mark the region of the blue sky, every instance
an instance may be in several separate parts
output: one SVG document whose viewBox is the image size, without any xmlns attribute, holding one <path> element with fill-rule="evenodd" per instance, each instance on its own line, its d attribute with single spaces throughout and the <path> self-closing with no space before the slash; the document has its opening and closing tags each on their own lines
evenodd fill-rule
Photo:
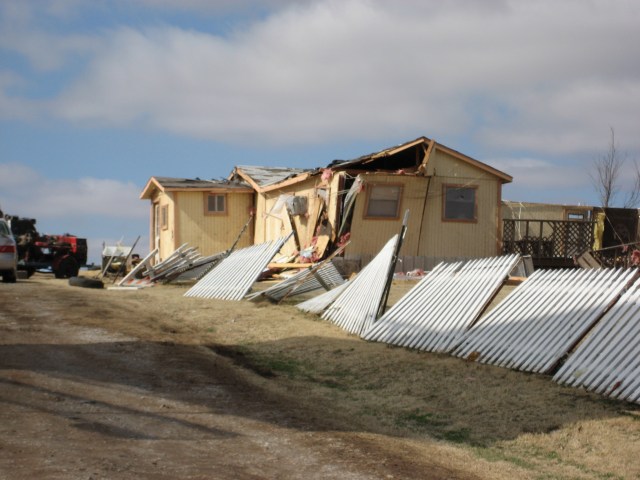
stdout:
<svg viewBox="0 0 640 480">
<path fill-rule="evenodd" d="M 37 218 L 42 233 L 71 233 L 89 238 L 91 260 L 98 261 L 102 242 L 131 244 L 139 234 L 142 254 L 148 247 L 148 203 L 137 199 L 149 176 L 224 178 L 235 165 L 265 165 L 307 168 L 376 151 L 424 135 L 511 174 L 515 181 L 504 189 L 505 200 L 593 204 L 599 203 L 589 175 L 594 161 L 605 153 L 613 127 L 619 152 L 627 161 L 619 189 L 624 190 L 640 151 L 640 53 L 640 3 L 632 0 L 432 0 L 296 0 L 5 0 L 0 3 L 0 207 L 8 213 Z"/>
</svg>

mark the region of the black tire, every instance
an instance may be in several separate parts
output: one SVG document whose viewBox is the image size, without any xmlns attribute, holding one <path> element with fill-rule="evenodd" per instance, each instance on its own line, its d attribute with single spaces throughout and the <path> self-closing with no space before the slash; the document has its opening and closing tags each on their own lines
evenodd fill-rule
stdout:
<svg viewBox="0 0 640 480">
<path fill-rule="evenodd" d="M 79 270 L 79 266 L 77 261 L 72 255 L 67 255 L 62 258 L 58 264 L 56 269 L 54 270 L 54 274 L 56 278 L 66 278 L 77 277 Z"/>
<path fill-rule="evenodd" d="M 5 283 L 16 283 L 17 279 L 17 274 L 15 270 L 9 270 L 11 271 L 6 271 L 2 272 L 2 282 Z"/>
<path fill-rule="evenodd" d="M 69 285 L 78 287 L 100 289 L 104 288 L 104 284 L 103 284 L 102 280 L 74 276 L 69 279 Z"/>
</svg>

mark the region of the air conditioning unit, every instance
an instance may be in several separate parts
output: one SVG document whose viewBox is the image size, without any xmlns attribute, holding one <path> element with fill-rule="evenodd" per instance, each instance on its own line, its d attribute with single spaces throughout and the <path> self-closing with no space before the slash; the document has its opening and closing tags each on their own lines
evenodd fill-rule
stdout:
<svg viewBox="0 0 640 480">
<path fill-rule="evenodd" d="M 292 215 L 303 215 L 307 213 L 308 205 L 308 198 L 305 196 L 294 196 L 287 198 L 286 202 L 288 211 Z"/>
</svg>

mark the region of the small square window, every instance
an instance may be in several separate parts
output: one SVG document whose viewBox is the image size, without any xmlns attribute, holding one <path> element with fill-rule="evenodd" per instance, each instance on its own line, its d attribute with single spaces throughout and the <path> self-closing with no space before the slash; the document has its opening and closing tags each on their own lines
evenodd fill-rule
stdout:
<svg viewBox="0 0 640 480">
<path fill-rule="evenodd" d="M 206 199 L 206 213 L 211 214 L 218 214 L 226 212 L 226 195 L 222 194 L 207 194 Z"/>
<path fill-rule="evenodd" d="M 371 184 L 367 186 L 369 194 L 368 197 L 365 216 L 368 218 L 397 218 L 399 213 L 402 190 L 402 185 Z"/>
<path fill-rule="evenodd" d="M 476 221 L 476 187 L 449 186 L 445 186 L 444 220 L 463 221 Z"/>
</svg>

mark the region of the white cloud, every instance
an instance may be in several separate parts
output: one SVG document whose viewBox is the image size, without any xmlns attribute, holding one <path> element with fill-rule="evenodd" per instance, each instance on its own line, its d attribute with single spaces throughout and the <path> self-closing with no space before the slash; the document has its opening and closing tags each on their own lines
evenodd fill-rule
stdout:
<svg viewBox="0 0 640 480">
<path fill-rule="evenodd" d="M 30 3 L 10 1 L 0 5 L 0 48 L 20 54 L 27 58 L 34 68 L 41 71 L 53 71 L 59 69 L 65 65 L 69 58 L 79 55 L 86 55 L 92 53 L 99 45 L 100 39 L 94 35 L 86 34 L 68 34 L 62 35 L 48 32 L 36 27 L 36 13 L 44 13 Z M 60 18 L 77 6 L 77 0 L 59 0 L 46 2 L 44 11 Z"/>
<path fill-rule="evenodd" d="M 529 189 L 534 190 L 564 188 L 582 188 L 590 186 L 589 169 L 592 165 L 562 165 L 538 158 L 522 157 L 523 158 L 493 159 L 488 162 L 493 166 L 512 175 L 514 179 L 513 185 L 519 189 Z"/>
<path fill-rule="evenodd" d="M 94 52 L 90 67 L 50 105 L 52 114 L 81 124 L 138 126 L 226 142 L 306 143 L 400 135 L 408 131 L 419 131 L 433 137 L 471 134 L 494 149 L 533 149 L 544 152 L 583 152 L 600 147 L 611 125 L 632 149 L 640 149 L 640 138 L 636 133 L 636 113 L 640 104 L 640 64 L 634 62 L 640 31 L 637 27 L 640 4 L 630 0 L 552 1 L 496 0 L 491 2 L 435 1 L 329 0 L 303 3 L 274 0 L 267 5 L 281 10 L 225 36 L 167 26 L 151 28 L 123 27 L 91 40 L 75 34 L 53 40 L 43 34 L 26 43 L 22 50 L 45 69 L 58 65 L 69 52 L 78 52 L 87 39 L 87 51 Z M 145 0 L 149 7 L 195 9 L 232 8 L 225 2 Z M 238 9 L 251 5 L 253 0 L 245 0 Z M 45 43 L 51 43 L 49 50 L 39 48 Z M 50 52 L 42 60 L 37 52 Z"/>
<path fill-rule="evenodd" d="M 25 98 L 10 95 L 6 92 L 13 88 L 19 88 L 25 84 L 25 80 L 14 73 L 9 71 L 0 71 L 0 118 L 7 119 L 31 119 L 42 109 L 37 103 Z"/>
<path fill-rule="evenodd" d="M 108 179 L 82 178 L 78 180 L 46 178 L 31 168 L 18 164 L 0 164 L 0 202 L 5 213 L 19 216 L 52 219 L 71 219 L 75 217 L 94 218 L 97 222 L 105 218 L 128 219 L 148 221 L 148 205 L 139 199 L 141 188 L 131 183 Z"/>
<path fill-rule="evenodd" d="M 298 4 L 311 3 L 315 0 L 218 0 L 214 1 L 208 0 L 137 0 L 141 3 L 149 7 L 156 8 L 205 12 L 225 12 L 259 8 L 266 9 L 280 8 L 292 4 Z M 121 0 L 122 3 L 126 3 L 131 0 Z"/>
</svg>

